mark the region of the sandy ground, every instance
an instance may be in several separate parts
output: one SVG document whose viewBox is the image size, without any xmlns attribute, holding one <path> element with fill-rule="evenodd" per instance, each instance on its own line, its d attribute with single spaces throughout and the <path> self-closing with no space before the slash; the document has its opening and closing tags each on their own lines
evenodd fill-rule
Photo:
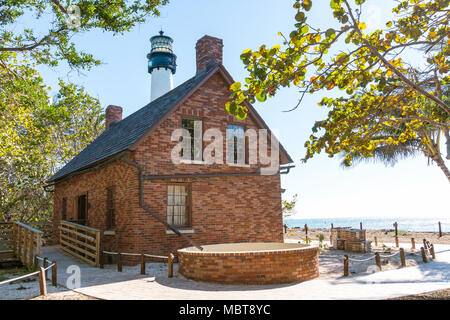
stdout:
<svg viewBox="0 0 450 320">
<path fill-rule="evenodd" d="M 31 300 L 100 300 L 100 299 L 93 297 L 88 296 L 80 293 L 69 290 L 70 291 L 66 291 L 57 293 L 49 294 L 46 296 L 39 296 L 34 298 L 28 299 Z"/>
<path fill-rule="evenodd" d="M 444 290 L 439 290 L 425 293 L 421 294 L 411 295 L 397 298 L 389 299 L 387 300 L 450 300 L 450 289 L 442 289 Z"/>
<path fill-rule="evenodd" d="M 420 249 L 423 243 L 424 238 L 432 243 L 441 244 L 450 244 L 450 233 L 443 233 L 443 235 L 440 239 L 438 232 L 413 232 L 398 230 L 399 243 L 411 243 L 411 238 L 415 238 L 416 248 Z M 366 230 L 366 239 L 373 241 L 376 236 L 380 246 L 384 243 L 395 243 L 394 231 L 385 229 L 387 230 Z M 306 236 L 303 228 L 288 228 L 285 234 L 285 239 L 305 239 Z M 321 233 L 324 235 L 325 239 L 329 241 L 331 233 L 330 229 L 308 229 L 308 237 L 316 241 Z"/>
<path fill-rule="evenodd" d="M 370 231 L 367 238 L 377 235 L 379 247 L 372 247 L 372 252 L 364 254 L 346 252 L 329 248 L 329 242 L 324 240 L 319 259 L 320 279 L 343 279 L 343 258 L 346 253 L 350 259 L 363 260 L 373 256 L 375 252 L 379 252 L 382 258 L 382 271 L 397 269 L 401 268 L 400 259 L 397 248 L 393 247 L 393 236 L 382 231 Z M 39 285 L 36 277 L 15 283 L 0 286 L 0 300 L 19 299 L 54 300 L 94 300 L 98 299 L 84 294 L 74 292 L 62 286 L 53 287 L 49 280 L 47 286 L 49 294 L 45 297 L 39 297 Z M 420 251 L 421 242 L 417 241 L 416 250 L 412 250 L 409 245 L 411 237 L 424 238 L 436 244 L 432 233 L 410 233 L 404 236 L 404 241 L 400 241 L 405 249 L 407 266 L 416 266 L 423 263 Z M 367 261 L 350 261 L 349 270 L 351 275 L 370 274 L 378 271 L 373 258 Z M 147 263 L 146 274 L 165 277 L 167 273 L 167 263 Z M 440 290 L 439 292 L 403 297 L 407 299 L 444 299 L 449 297 L 450 290 Z M 304 231 L 300 229 L 289 229 L 285 237 L 285 242 L 303 242 L 304 236 Z M 313 243 L 318 244 L 318 235 L 323 233 L 327 241 L 329 237 L 329 229 L 315 229 L 309 231 L 308 237 L 313 239 Z M 9 273 L 1 270 L 0 279 L 14 278 L 22 274 L 19 270 L 12 269 Z M 124 273 L 139 275 L 140 265 L 132 267 L 124 267 Z M 107 265 L 104 269 L 116 270 L 116 265 Z M 450 238 L 448 234 L 439 241 L 446 241 L 450 244 Z M 174 272 L 176 278 L 178 265 L 174 264 Z M 393 257 L 386 257 L 395 254 Z M 388 246 L 383 246 L 384 242 Z"/>
</svg>

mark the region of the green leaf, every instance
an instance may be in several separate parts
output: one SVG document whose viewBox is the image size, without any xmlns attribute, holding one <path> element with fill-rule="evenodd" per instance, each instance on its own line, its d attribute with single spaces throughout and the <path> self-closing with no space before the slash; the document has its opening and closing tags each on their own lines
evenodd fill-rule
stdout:
<svg viewBox="0 0 450 320">
<path fill-rule="evenodd" d="M 256 99 L 260 102 L 265 102 L 267 98 L 266 93 L 263 91 L 261 91 L 255 95 Z"/>
<path fill-rule="evenodd" d="M 237 82 L 233 83 L 230 87 L 230 91 L 234 91 L 232 92 L 239 91 L 241 88 L 241 84 L 240 82 Z"/>
</svg>

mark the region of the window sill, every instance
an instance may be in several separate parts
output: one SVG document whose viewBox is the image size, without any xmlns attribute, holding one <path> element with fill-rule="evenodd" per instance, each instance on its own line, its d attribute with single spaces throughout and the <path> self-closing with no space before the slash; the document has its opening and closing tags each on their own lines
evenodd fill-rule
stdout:
<svg viewBox="0 0 450 320">
<path fill-rule="evenodd" d="M 206 164 L 206 162 L 202 160 L 191 160 L 181 159 L 180 162 L 182 164 L 197 164 L 201 165 L 202 164 Z"/>
<path fill-rule="evenodd" d="M 250 168 L 250 164 L 243 164 L 231 163 L 227 163 L 227 165 L 234 167 L 241 167 Z"/>
<path fill-rule="evenodd" d="M 194 231 L 193 229 L 178 229 L 180 232 L 181 233 L 191 234 L 195 232 Z M 175 234 L 175 232 L 169 229 L 166 229 L 166 234 Z"/>
<path fill-rule="evenodd" d="M 115 235 L 116 234 L 115 230 L 107 230 L 109 231 L 105 231 L 104 230 L 103 235 L 107 236 L 111 235 Z"/>
</svg>

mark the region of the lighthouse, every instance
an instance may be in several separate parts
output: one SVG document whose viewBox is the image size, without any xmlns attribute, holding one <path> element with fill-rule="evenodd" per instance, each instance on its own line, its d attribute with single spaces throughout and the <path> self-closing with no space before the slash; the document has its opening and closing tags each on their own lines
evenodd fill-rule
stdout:
<svg viewBox="0 0 450 320">
<path fill-rule="evenodd" d="M 154 36 L 150 39 L 151 45 L 151 52 L 147 55 L 148 61 L 148 71 L 151 75 L 151 101 L 155 100 L 166 93 L 173 89 L 173 76 L 176 72 L 176 55 L 173 53 L 172 48 L 173 39 L 167 36 L 165 36 L 163 31 L 160 31 L 159 35 Z"/>
</svg>

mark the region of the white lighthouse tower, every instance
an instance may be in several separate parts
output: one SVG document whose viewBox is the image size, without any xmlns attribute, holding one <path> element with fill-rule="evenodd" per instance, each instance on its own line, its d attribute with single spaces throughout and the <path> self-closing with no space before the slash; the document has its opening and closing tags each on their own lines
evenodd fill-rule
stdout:
<svg viewBox="0 0 450 320">
<path fill-rule="evenodd" d="M 167 36 L 165 36 L 163 31 L 160 31 L 160 35 L 154 36 L 150 39 L 151 45 L 151 52 L 147 55 L 148 61 L 148 71 L 151 75 L 151 102 L 173 89 L 173 76 L 176 72 L 176 55 L 173 54 L 172 47 L 173 39 Z"/>
</svg>

